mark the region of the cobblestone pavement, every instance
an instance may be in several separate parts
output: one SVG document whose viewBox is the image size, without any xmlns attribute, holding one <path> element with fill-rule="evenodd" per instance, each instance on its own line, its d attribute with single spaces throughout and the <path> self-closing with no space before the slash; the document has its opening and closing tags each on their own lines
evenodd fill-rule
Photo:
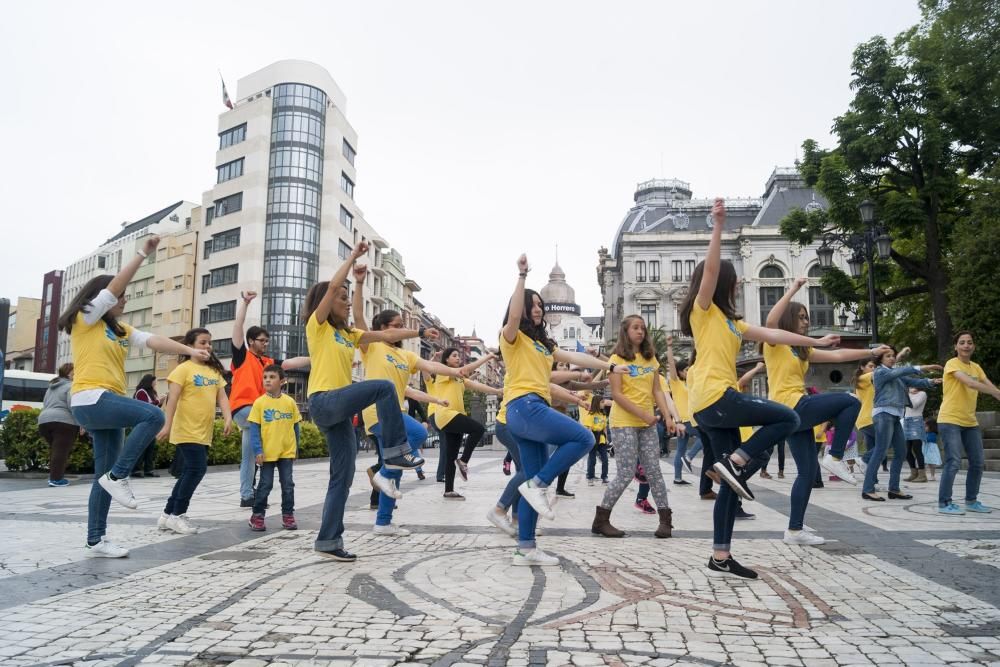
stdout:
<svg viewBox="0 0 1000 667">
<path fill-rule="evenodd" d="M 298 532 L 280 530 L 280 517 L 268 517 L 268 533 L 251 533 L 238 503 L 236 470 L 210 472 L 197 492 L 189 514 L 202 530 L 186 538 L 156 531 L 155 522 L 173 481 L 169 478 L 135 480 L 140 510 L 112 509 L 109 537 L 133 549 L 129 559 L 84 559 L 86 479 L 62 489 L 45 488 L 43 480 L 0 480 L 0 650 L 1 665 L 390 665 L 394 664 L 585 665 L 865 665 L 1000 664 L 1000 514 L 945 517 L 935 514 L 936 484 L 910 484 L 913 501 L 862 505 L 859 490 L 833 481 L 814 493 L 806 523 L 829 541 L 823 547 L 792 547 L 781 542 L 794 468 L 785 479 L 756 482 L 758 502 L 745 505 L 758 518 L 738 523 L 733 553 L 762 574 L 756 582 L 707 578 L 712 503 L 698 499 L 695 486 L 670 486 L 676 537 L 654 539 L 655 519 L 633 509 L 634 483 L 614 511 L 613 521 L 630 534 L 620 541 L 592 536 L 588 527 L 604 487 L 587 485 L 578 467 L 569 480 L 578 498 L 559 502 L 556 522 L 544 522 L 540 546 L 561 559 L 559 568 L 516 568 L 509 565 L 514 542 L 491 527 L 484 517 L 505 482 L 497 452 L 483 451 L 474 458 L 469 482 L 459 485 L 466 502 L 443 500 L 443 486 L 406 475 L 397 519 L 414 533 L 408 537 L 374 537 L 363 468 L 372 457 L 361 457 L 348 515 L 347 546 L 361 557 L 352 565 L 319 558 L 311 551 L 327 477 L 325 461 L 296 464 Z M 1000 478 L 984 479 L 983 502 L 1000 507 Z"/>
</svg>

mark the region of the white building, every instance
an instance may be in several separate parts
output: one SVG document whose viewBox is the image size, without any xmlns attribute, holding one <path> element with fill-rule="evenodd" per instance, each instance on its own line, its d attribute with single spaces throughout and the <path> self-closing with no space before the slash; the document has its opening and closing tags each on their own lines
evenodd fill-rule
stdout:
<svg viewBox="0 0 1000 667">
<path fill-rule="evenodd" d="M 371 243 L 367 264 L 373 269 L 364 287 L 367 320 L 387 302 L 382 254 L 389 246 L 367 223 L 355 199 L 357 134 L 346 118 L 346 96 L 325 69 L 308 61 L 287 60 L 277 62 L 238 80 L 233 109 L 218 115 L 217 183 L 203 195 L 204 218 L 198 271 L 200 283 L 195 308 L 195 325 L 209 328 L 220 356 L 228 356 L 232 325 L 240 290 L 253 290 L 262 295 L 248 309 L 247 325 L 259 324 L 270 332 L 269 355 L 281 359 L 308 353 L 300 313 L 307 290 L 319 280 L 327 280 L 362 236 Z M 402 306 L 402 285 L 397 299 Z M 402 257 L 393 257 L 402 266 Z"/>
<path fill-rule="evenodd" d="M 587 349 L 601 345 L 603 341 L 600 337 L 595 337 L 595 330 L 581 316 L 581 310 L 575 299 L 575 291 L 566 281 L 566 275 L 557 262 L 549 273 L 549 282 L 538 291 L 545 305 L 545 319 L 549 327 L 550 334 L 562 350 L 577 351 L 580 345 Z"/>
<path fill-rule="evenodd" d="M 102 274 L 117 274 L 123 263 L 131 259 L 139 245 L 139 239 L 152 234 L 164 235 L 183 231 L 191 226 L 192 209 L 197 205 L 181 200 L 135 222 L 122 222 L 120 231 L 95 250 L 70 264 L 64 271 L 60 303 L 62 308 L 66 308 L 82 287 L 91 279 Z M 57 348 L 57 360 L 55 366 L 72 361 L 69 338 L 65 333 L 60 333 Z M 138 297 L 152 293 L 152 285 L 130 285 L 130 294 Z M 135 321 L 130 323 L 141 328 L 149 322 Z"/>
</svg>

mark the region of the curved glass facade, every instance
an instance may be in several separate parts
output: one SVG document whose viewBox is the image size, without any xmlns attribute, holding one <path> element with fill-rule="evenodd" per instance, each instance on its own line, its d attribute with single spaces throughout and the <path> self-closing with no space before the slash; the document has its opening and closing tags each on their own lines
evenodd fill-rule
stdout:
<svg viewBox="0 0 1000 667">
<path fill-rule="evenodd" d="M 270 333 L 269 355 L 280 360 L 307 354 L 303 327 L 298 317 L 308 288 L 317 281 L 327 95 L 316 87 L 288 82 L 272 87 L 273 104 L 266 217 L 262 306 L 262 324 Z"/>
</svg>

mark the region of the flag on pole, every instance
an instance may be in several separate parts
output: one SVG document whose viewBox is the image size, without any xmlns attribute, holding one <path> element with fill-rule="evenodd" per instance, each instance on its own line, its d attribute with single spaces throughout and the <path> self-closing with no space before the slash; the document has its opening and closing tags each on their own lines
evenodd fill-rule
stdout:
<svg viewBox="0 0 1000 667">
<path fill-rule="evenodd" d="M 235 107 L 234 106 L 228 93 L 224 80 L 220 74 L 220 78 L 222 81 L 222 92 L 223 104 L 231 110 Z"/>
<path fill-rule="evenodd" d="M 576 342 L 576 351 L 579 352 L 586 353 L 586 349 L 584 345 L 578 340 Z"/>
</svg>

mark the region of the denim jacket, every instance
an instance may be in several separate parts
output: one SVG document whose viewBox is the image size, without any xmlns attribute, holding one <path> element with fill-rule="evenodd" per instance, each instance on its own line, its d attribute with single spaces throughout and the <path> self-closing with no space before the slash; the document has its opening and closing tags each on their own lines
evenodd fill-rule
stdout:
<svg viewBox="0 0 1000 667">
<path fill-rule="evenodd" d="M 891 412 L 901 417 L 909 403 L 908 396 L 908 387 L 915 387 L 926 389 L 931 389 L 935 386 L 926 378 L 912 377 L 921 374 L 919 367 L 904 365 L 891 368 L 880 366 L 875 369 L 873 376 L 874 393 L 873 409 L 884 408 L 881 412 Z"/>
</svg>

